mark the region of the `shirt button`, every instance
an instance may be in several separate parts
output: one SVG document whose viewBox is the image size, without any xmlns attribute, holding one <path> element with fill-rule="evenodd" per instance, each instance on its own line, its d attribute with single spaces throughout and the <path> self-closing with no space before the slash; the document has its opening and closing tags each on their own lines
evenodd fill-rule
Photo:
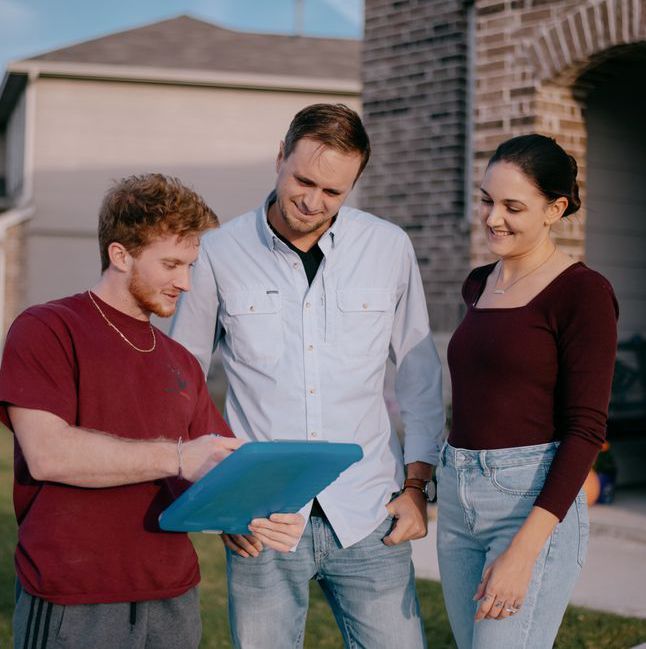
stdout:
<svg viewBox="0 0 646 649">
<path fill-rule="evenodd" d="M 316 431 L 311 431 L 310 433 L 310 437 L 315 438 L 316 438 L 318 434 L 317 433 Z"/>
<path fill-rule="evenodd" d="M 309 394 L 314 395 L 316 392 L 315 388 L 310 388 L 309 390 Z"/>
<path fill-rule="evenodd" d="M 294 269 L 298 269 L 299 265 L 298 262 L 294 262 L 292 265 Z"/>
<path fill-rule="evenodd" d="M 307 350 L 311 352 L 314 350 L 314 346 L 310 344 L 309 346 L 308 344 Z"/>
<path fill-rule="evenodd" d="M 311 305 L 309 304 L 311 303 L 307 302 L 305 304 L 305 308 L 308 309 L 309 309 Z"/>
<path fill-rule="evenodd" d="M 250 310 L 251 312 L 255 311 L 255 308 L 252 304 L 249 308 L 249 312 Z"/>
<path fill-rule="evenodd" d="M 362 307 L 364 310 L 368 308 L 368 304 L 367 303 L 364 303 L 363 302 Z"/>
</svg>

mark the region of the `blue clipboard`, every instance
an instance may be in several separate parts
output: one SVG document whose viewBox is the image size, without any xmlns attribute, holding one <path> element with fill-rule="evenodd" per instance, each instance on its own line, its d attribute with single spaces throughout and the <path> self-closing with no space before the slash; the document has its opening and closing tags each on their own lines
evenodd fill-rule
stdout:
<svg viewBox="0 0 646 649">
<path fill-rule="evenodd" d="M 290 441 L 271 441 L 267 442 L 248 442 L 231 454 L 190 487 L 159 516 L 160 529 L 171 531 L 214 531 L 235 534 L 249 533 L 248 526 L 252 519 L 268 517 L 271 513 L 295 513 L 339 476 L 341 472 L 364 456 L 360 445 L 349 443 Z"/>
</svg>

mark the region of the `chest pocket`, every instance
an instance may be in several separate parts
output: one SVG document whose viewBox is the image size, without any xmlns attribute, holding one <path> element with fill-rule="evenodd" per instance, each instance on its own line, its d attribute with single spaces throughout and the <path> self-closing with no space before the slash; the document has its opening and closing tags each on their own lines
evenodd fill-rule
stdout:
<svg viewBox="0 0 646 649">
<path fill-rule="evenodd" d="M 266 290 L 258 290 L 236 291 L 228 293 L 224 298 L 225 322 L 226 338 L 234 358 L 245 363 L 262 365 L 275 363 L 283 352 L 283 332 L 281 314 L 281 299 L 279 293 L 267 293 Z"/>
<path fill-rule="evenodd" d="M 394 315 L 395 295 L 393 291 L 386 289 L 358 289 L 343 289 L 337 291 L 337 306 L 338 310 L 337 333 L 339 345 L 342 353 L 352 356 L 383 356 L 384 360 L 387 355 Z"/>
</svg>

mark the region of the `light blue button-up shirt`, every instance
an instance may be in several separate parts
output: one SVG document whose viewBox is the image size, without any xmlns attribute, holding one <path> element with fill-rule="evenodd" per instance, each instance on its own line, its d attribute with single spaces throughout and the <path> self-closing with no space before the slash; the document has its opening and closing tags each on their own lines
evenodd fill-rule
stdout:
<svg viewBox="0 0 646 649">
<path fill-rule="evenodd" d="M 441 387 L 441 366 L 431 335 L 422 283 L 411 242 L 402 228 L 357 209 L 343 207 L 318 244 L 325 255 L 310 287 L 301 260 L 267 225 L 266 204 L 202 236 L 201 252 L 193 270 L 191 291 L 183 295 L 170 334 L 197 357 L 206 374 L 215 348 L 219 347 L 229 384 L 224 414 L 236 436 L 254 440 L 314 440 L 358 443 L 365 454 L 317 497 L 344 548 L 369 535 L 387 517 L 386 505 L 404 482 L 404 462 L 437 462 L 444 421 Z M 383 394 L 386 360 L 390 356 L 397 369 L 395 388 L 405 429 L 402 443 L 390 423 Z M 308 517 L 309 504 L 301 512 Z"/>
</svg>

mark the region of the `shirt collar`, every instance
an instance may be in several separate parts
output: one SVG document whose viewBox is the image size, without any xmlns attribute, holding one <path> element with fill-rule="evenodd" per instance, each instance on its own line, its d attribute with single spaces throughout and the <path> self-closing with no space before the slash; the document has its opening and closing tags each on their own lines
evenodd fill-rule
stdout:
<svg viewBox="0 0 646 649">
<path fill-rule="evenodd" d="M 265 200 L 261 207 L 257 210 L 257 224 L 266 245 L 273 250 L 279 240 L 269 226 L 267 218 L 269 205 L 276 200 L 275 190 L 272 190 Z"/>
<path fill-rule="evenodd" d="M 267 197 L 261 207 L 257 210 L 258 218 L 258 226 L 265 243 L 272 251 L 280 240 L 272 230 L 268 223 L 268 208 L 276 199 L 276 193 L 273 189 Z M 332 226 L 320 237 L 318 244 L 324 252 L 335 246 L 343 227 L 340 223 L 344 220 L 342 214 L 345 208 L 342 206 L 339 211 Z"/>
</svg>

